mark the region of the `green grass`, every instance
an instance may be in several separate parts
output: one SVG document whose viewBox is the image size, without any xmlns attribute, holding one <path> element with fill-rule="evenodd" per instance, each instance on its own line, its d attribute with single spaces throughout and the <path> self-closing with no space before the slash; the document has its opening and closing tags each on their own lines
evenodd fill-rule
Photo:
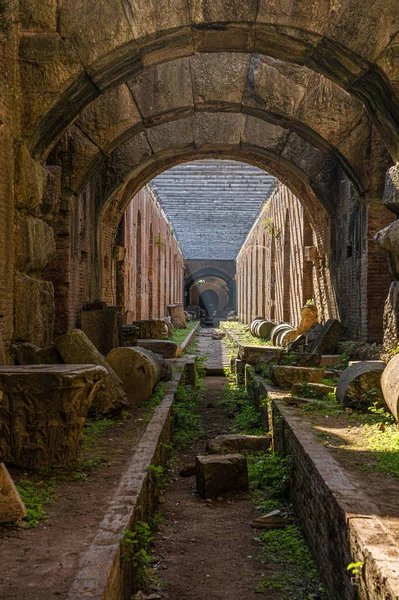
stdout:
<svg viewBox="0 0 399 600">
<path fill-rule="evenodd" d="M 315 562 L 289 503 L 289 483 L 291 467 L 290 460 L 282 457 L 276 452 L 269 451 L 265 453 L 248 457 L 248 465 L 249 479 L 255 505 L 261 510 L 262 514 L 278 509 L 288 515 L 288 524 L 284 528 L 261 531 L 256 539 L 259 543 L 267 563 L 274 563 L 275 568 L 258 586 L 258 592 L 266 592 L 270 590 L 277 592 L 280 600 L 308 600 L 314 594 L 319 600 L 325 600 L 326 597 Z"/>
<path fill-rule="evenodd" d="M 203 379 L 205 375 L 205 367 L 206 357 L 198 357 L 196 360 L 196 369 L 195 376 L 196 386 L 179 385 L 177 389 L 175 401 L 173 405 L 173 446 L 179 451 L 192 442 L 202 438 L 204 435 L 204 430 L 201 416 L 198 411 L 198 406 L 204 392 Z"/>
<path fill-rule="evenodd" d="M 262 346 L 272 346 L 272 342 L 269 340 L 261 339 L 253 336 L 250 332 L 245 330 L 249 327 L 247 325 L 237 322 L 224 321 L 219 324 L 236 336 L 240 343 L 249 345 Z"/>
<path fill-rule="evenodd" d="M 44 506 L 51 503 L 54 499 L 55 482 L 47 481 L 36 482 L 29 479 L 24 479 L 15 484 L 23 502 L 25 503 L 27 514 L 24 520 L 29 529 L 35 527 L 43 520 L 47 520 L 48 516 Z"/>
<path fill-rule="evenodd" d="M 170 337 L 170 341 L 175 342 L 179 348 L 189 334 L 196 326 L 198 322 L 199 321 L 189 321 L 191 322 L 187 322 L 187 327 L 184 329 L 175 329 L 174 336 Z"/>
</svg>

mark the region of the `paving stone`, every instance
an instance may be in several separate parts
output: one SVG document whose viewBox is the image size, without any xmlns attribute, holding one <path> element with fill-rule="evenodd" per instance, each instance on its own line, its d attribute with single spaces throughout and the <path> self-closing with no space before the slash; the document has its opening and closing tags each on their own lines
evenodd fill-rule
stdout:
<svg viewBox="0 0 399 600">
<path fill-rule="evenodd" d="M 214 498 L 226 493 L 247 491 L 249 488 L 247 462 L 245 457 L 239 454 L 228 454 L 222 455 L 196 456 L 196 471 L 197 489 L 200 495 L 206 498 Z"/>
<path fill-rule="evenodd" d="M 272 381 L 279 387 L 289 389 L 294 383 L 305 383 L 310 382 L 317 383 L 321 383 L 324 376 L 324 369 L 316 368 L 299 367 L 276 365 L 270 368 L 270 373 Z"/>
<path fill-rule="evenodd" d="M 251 453 L 264 452 L 270 448 L 271 442 L 271 438 L 269 435 L 261 436 L 256 436 L 237 434 L 222 434 L 211 440 L 208 444 L 207 448 L 210 452 L 217 453 L 237 453 L 246 452 Z"/>
</svg>

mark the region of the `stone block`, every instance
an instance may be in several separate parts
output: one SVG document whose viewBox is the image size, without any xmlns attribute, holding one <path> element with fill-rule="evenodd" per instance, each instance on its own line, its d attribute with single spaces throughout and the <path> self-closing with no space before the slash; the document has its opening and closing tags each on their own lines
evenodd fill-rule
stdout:
<svg viewBox="0 0 399 600">
<path fill-rule="evenodd" d="M 11 346 L 11 355 L 14 359 L 17 365 L 50 364 L 65 364 L 55 346 L 53 345 L 47 348 L 41 349 L 33 344 L 29 343 L 16 343 Z"/>
<path fill-rule="evenodd" d="M 321 383 L 324 376 L 324 369 L 316 368 L 300 367 L 276 365 L 270 368 L 270 373 L 273 383 L 282 388 L 289 389 L 296 383 L 306 383 L 310 382 L 315 383 Z"/>
<path fill-rule="evenodd" d="M 365 361 L 355 363 L 344 370 L 338 382 L 336 390 L 336 395 L 339 402 L 345 406 L 359 410 L 365 409 L 377 402 L 383 406 L 384 404 L 384 399 L 381 387 L 381 377 L 386 365 L 381 361 Z"/>
<path fill-rule="evenodd" d="M 224 434 L 218 436 L 210 441 L 207 446 L 207 450 L 213 453 L 252 453 L 264 452 L 270 448 L 271 444 L 271 438 L 269 435 L 261 436 L 256 436 L 237 434 Z"/>
<path fill-rule="evenodd" d="M 302 352 L 290 352 L 282 354 L 280 360 L 280 364 L 286 364 L 285 361 L 289 362 L 289 364 L 293 366 L 310 367 L 317 367 L 321 366 L 321 354 L 309 354 Z"/>
<path fill-rule="evenodd" d="M 227 493 L 247 491 L 249 488 L 247 462 L 245 457 L 239 454 L 228 454 L 222 455 L 196 456 L 196 475 L 197 489 L 200 495 L 206 498 L 214 498 Z"/>
<path fill-rule="evenodd" d="M 135 405 L 148 399 L 156 386 L 162 378 L 162 366 L 165 361 L 158 355 L 154 354 L 148 350 L 137 346 L 132 348 L 124 347 L 113 349 L 106 357 L 107 362 L 121 380 L 130 405 Z"/>
<path fill-rule="evenodd" d="M 31 278 L 23 274 L 17 273 L 15 277 L 15 282 L 14 297 L 15 301 L 14 320 L 14 339 L 17 341 L 24 341 L 33 343 L 40 347 L 44 347 L 52 344 L 55 311 L 54 300 L 54 288 L 51 282 Z"/>
<path fill-rule="evenodd" d="M 95 310 L 83 311 L 81 314 L 81 328 L 97 349 L 101 354 L 106 355 L 113 349 L 122 346 L 122 318 L 120 312 L 114 307 L 109 307 L 101 310 Z"/>
<path fill-rule="evenodd" d="M 389 169 L 386 174 L 385 186 L 384 191 L 383 202 L 386 207 L 397 215 L 399 216 L 399 165 L 397 164 Z"/>
<path fill-rule="evenodd" d="M 187 327 L 185 314 L 184 311 L 183 304 L 179 303 L 167 305 L 167 312 L 171 319 L 171 321 L 174 327 L 179 329 L 183 328 L 183 329 Z"/>
<path fill-rule="evenodd" d="M 91 415 L 99 417 L 118 415 L 127 405 L 127 399 L 122 382 L 102 355 L 88 338 L 82 330 L 75 329 L 55 339 L 54 343 L 63 360 L 68 364 L 92 364 L 104 367 L 108 373 L 98 390 L 91 408 Z"/>
<path fill-rule="evenodd" d="M 252 365 L 256 365 L 259 360 L 266 362 L 278 362 L 280 356 L 282 352 L 281 348 L 274 346 L 264 346 L 240 345 L 239 347 L 238 354 L 239 358 L 245 362 Z"/>
<path fill-rule="evenodd" d="M 383 321 L 384 333 L 383 344 L 385 349 L 388 350 L 399 346 L 399 281 L 393 281 L 390 287 L 389 294 L 384 307 L 384 316 Z"/>
<path fill-rule="evenodd" d="M 122 325 L 122 345 L 128 347 L 132 347 L 137 345 L 137 342 L 141 332 L 140 327 L 135 325 Z"/>
<path fill-rule="evenodd" d="M 144 339 L 161 340 L 166 338 L 167 332 L 167 328 L 164 319 L 155 319 L 153 320 L 149 320 L 133 321 L 132 325 L 139 328 L 139 332 L 138 339 Z"/>
<path fill-rule="evenodd" d="M 196 384 L 196 357 L 194 356 L 189 356 L 188 358 L 187 356 L 187 361 L 185 367 L 185 383 L 186 385 L 195 386 Z"/>
<path fill-rule="evenodd" d="M 291 393 L 295 396 L 307 396 L 306 392 L 308 391 L 310 392 L 309 397 L 314 397 L 321 398 L 327 394 L 335 392 L 335 387 L 326 385 L 319 383 L 306 383 L 305 385 L 302 383 L 295 383 L 291 389 Z"/>
<path fill-rule="evenodd" d="M 54 230 L 44 220 L 30 216 L 25 216 L 17 212 L 15 221 L 16 249 L 15 257 L 16 259 L 16 269 L 26 273 L 43 271 L 55 254 L 56 248 L 54 237 Z"/>
<path fill-rule="evenodd" d="M 393 276 L 397 281 L 399 278 L 399 220 L 397 220 L 392 223 L 377 233 L 374 238 L 377 243 L 384 249 L 388 256 L 390 268 Z"/>
<path fill-rule="evenodd" d="M 26 508 L 4 463 L 0 463 L 0 523 L 6 523 L 18 520 L 24 518 L 26 515 Z"/>
<path fill-rule="evenodd" d="M 399 419 L 399 355 L 395 355 L 390 361 L 383 372 L 381 378 L 381 386 L 384 399 L 386 404 L 396 420 L 397 422 Z"/>
<path fill-rule="evenodd" d="M 322 355 L 321 358 L 320 366 L 325 367 L 333 367 L 339 363 L 340 359 L 339 355 L 335 354 L 331 355 Z"/>
<path fill-rule="evenodd" d="M 320 334 L 322 330 L 322 326 L 320 323 L 316 323 L 308 330 L 299 336 L 290 344 L 288 349 L 290 352 L 302 351 L 306 348 L 304 347 L 317 339 Z"/>
<path fill-rule="evenodd" d="M 344 335 L 345 329 L 339 321 L 335 319 L 329 319 L 322 328 L 319 335 L 314 340 L 310 342 L 306 348 L 306 352 L 322 354 L 333 354 L 338 344 Z"/>
<path fill-rule="evenodd" d="M 100 384 L 106 376 L 105 369 L 91 365 L 72 366 L 68 365 L 33 365 L 0 367 L 0 455 L 4 461 L 22 468 L 37 469 L 42 468 L 65 467 L 72 464 L 77 460 L 81 446 L 83 426 L 88 412 Z"/>
<path fill-rule="evenodd" d="M 177 349 L 178 347 L 176 343 L 168 340 L 137 340 L 137 346 L 144 348 L 167 359 L 176 358 Z"/>
<path fill-rule="evenodd" d="M 15 184 L 15 202 L 16 208 L 29 209 L 33 209 L 41 203 L 44 190 L 44 183 L 46 179 L 45 171 L 39 162 L 32 159 L 30 152 L 25 144 L 16 144 L 16 151 Z"/>
<path fill-rule="evenodd" d="M 42 202 L 39 208 L 39 213 L 42 218 L 46 220 L 50 220 L 54 218 L 54 216 L 58 214 L 59 210 L 62 191 L 61 190 L 61 179 L 62 171 L 61 167 L 48 165 L 45 168 L 46 174 Z"/>
</svg>

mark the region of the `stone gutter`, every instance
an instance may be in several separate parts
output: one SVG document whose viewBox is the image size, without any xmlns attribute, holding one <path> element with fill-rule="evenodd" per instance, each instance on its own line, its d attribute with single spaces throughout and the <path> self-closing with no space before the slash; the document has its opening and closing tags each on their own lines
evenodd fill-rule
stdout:
<svg viewBox="0 0 399 600">
<path fill-rule="evenodd" d="M 197 325 L 193 328 L 179 347 L 178 347 L 176 355 L 179 357 L 185 350 L 188 347 L 197 331 L 199 330 L 200 326 L 200 321 L 198 321 Z"/>
<path fill-rule="evenodd" d="M 176 390 L 185 375 L 186 366 L 192 362 L 191 357 L 169 361 L 175 365 L 173 381 L 168 382 L 164 398 L 155 410 L 153 416 L 137 446 L 131 459 L 121 479 L 105 515 L 94 536 L 90 547 L 80 555 L 78 569 L 66 600 L 130 600 L 133 592 L 134 573 L 131 562 L 121 557 L 121 543 L 123 539 L 122 531 L 126 529 L 133 530 L 137 521 L 148 521 L 153 514 L 157 503 L 157 479 L 146 469 L 151 465 L 165 465 L 169 454 L 165 445 L 170 443 L 172 430 L 171 413 Z"/>
<path fill-rule="evenodd" d="M 250 393 L 255 389 L 255 402 L 267 396 L 271 401 L 268 411 L 268 423 L 273 441 L 273 449 L 292 458 L 292 476 L 290 484 L 290 492 L 303 528 L 331 600 L 391 600 L 399 598 L 399 545 L 378 517 L 381 511 L 367 495 L 357 480 L 350 477 L 321 443 L 315 438 L 311 424 L 296 415 L 294 409 L 287 407 L 281 399 L 287 392 L 276 391 L 260 377 L 249 372 L 247 367 L 247 377 L 252 387 Z M 347 570 L 349 562 L 363 562 L 361 573 L 353 578 Z M 263 420 L 266 415 L 263 409 Z"/>
</svg>

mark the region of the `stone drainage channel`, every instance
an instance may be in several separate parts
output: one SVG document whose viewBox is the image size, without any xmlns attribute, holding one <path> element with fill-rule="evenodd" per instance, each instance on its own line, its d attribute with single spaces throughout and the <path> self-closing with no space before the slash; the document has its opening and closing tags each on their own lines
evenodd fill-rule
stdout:
<svg viewBox="0 0 399 600">
<path fill-rule="evenodd" d="M 215 330 L 202 329 L 197 337 L 197 353 L 207 356 L 207 374 L 204 380 L 204 390 L 197 409 L 201 416 L 204 433 L 198 441 L 192 441 L 178 454 L 178 463 L 161 498 L 159 509 L 160 523 L 155 534 L 155 540 L 148 550 L 155 575 L 133 598 L 139 600 L 160 598 L 164 600 L 231 600 L 236 599 L 249 600 L 263 597 L 272 600 L 309 598 L 323 600 L 327 597 L 318 583 L 320 593 L 308 595 L 299 582 L 296 593 L 282 585 L 281 573 L 287 565 L 276 562 L 276 557 L 262 551 L 259 535 L 265 530 L 251 528 L 251 522 L 263 514 L 253 501 L 251 492 L 227 493 L 212 499 L 205 499 L 198 494 L 195 474 L 191 471 L 197 456 L 205 454 L 208 441 L 231 431 L 235 414 L 222 406 L 221 401 L 227 380 L 222 374 L 222 368 L 227 365 L 228 350 L 220 339 L 212 339 Z M 270 578 L 270 586 L 265 582 Z"/>
</svg>

